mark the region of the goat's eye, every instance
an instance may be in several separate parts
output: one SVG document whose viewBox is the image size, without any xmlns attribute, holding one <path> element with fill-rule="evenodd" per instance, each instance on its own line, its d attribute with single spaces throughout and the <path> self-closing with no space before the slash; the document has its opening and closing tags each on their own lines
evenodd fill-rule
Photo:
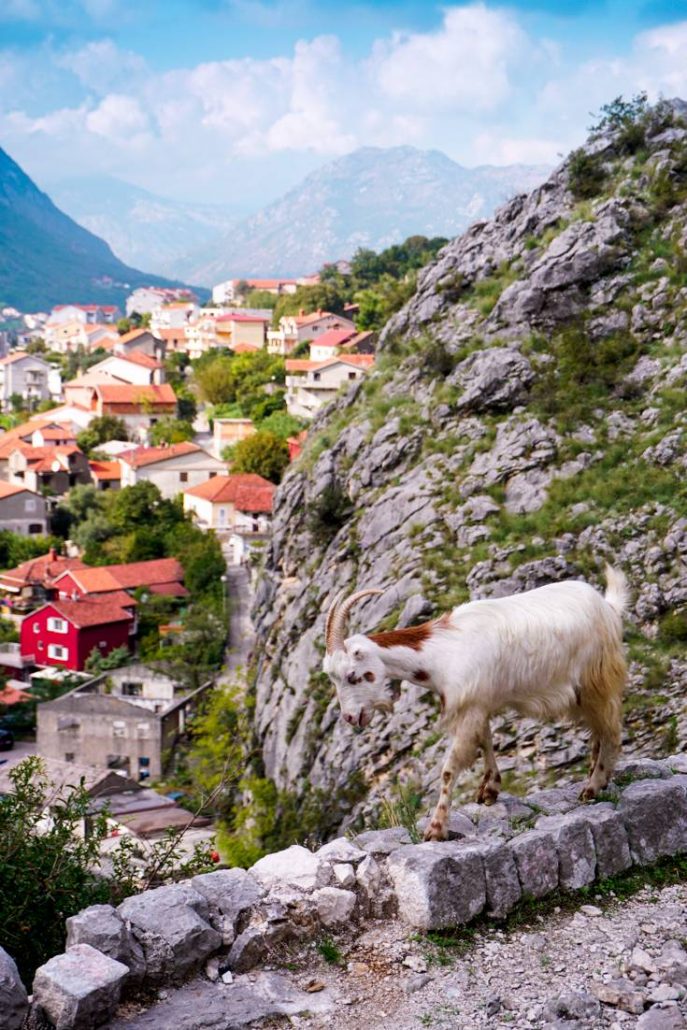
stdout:
<svg viewBox="0 0 687 1030">
<path fill-rule="evenodd" d="M 359 650 L 355 650 L 353 653 L 353 657 L 355 660 L 359 660 L 362 656 L 362 654 Z"/>
</svg>

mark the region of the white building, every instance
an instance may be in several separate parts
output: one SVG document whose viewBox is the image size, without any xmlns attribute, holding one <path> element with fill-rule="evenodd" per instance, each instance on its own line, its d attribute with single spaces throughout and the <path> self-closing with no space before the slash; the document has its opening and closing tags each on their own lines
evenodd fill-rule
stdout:
<svg viewBox="0 0 687 1030">
<path fill-rule="evenodd" d="M 4 358 L 0 359 L 0 400 L 5 411 L 11 407 L 11 399 L 14 394 L 21 397 L 28 409 L 33 410 L 43 401 L 59 399 L 61 392 L 61 381 L 59 371 L 39 356 L 20 351 L 15 351 Z"/>
<path fill-rule="evenodd" d="M 374 355 L 348 355 L 335 357 L 320 362 L 303 359 L 286 359 L 286 403 L 288 412 L 297 417 L 312 418 L 318 410 L 331 400 L 340 388 L 361 378 L 374 366 Z"/>
<path fill-rule="evenodd" d="M 189 488 L 199 486 L 211 479 L 226 473 L 226 464 L 212 456 L 198 445 L 190 442 L 185 442 L 163 447 L 141 447 L 118 455 L 122 470 L 121 487 L 132 486 L 143 481 L 152 482 L 160 491 L 165 498 L 170 499 Z"/>
<path fill-rule="evenodd" d="M 281 318 L 278 330 L 269 330 L 267 334 L 267 349 L 269 353 L 285 356 L 290 355 L 298 344 L 307 341 L 316 341 L 318 337 L 335 330 L 340 331 L 347 330 L 353 335 L 356 331 L 355 324 L 348 318 L 328 312 L 318 311 L 306 315 L 302 312 L 298 315 L 286 315 Z"/>
<path fill-rule="evenodd" d="M 126 314 L 128 318 L 136 313 L 140 315 L 149 314 L 166 303 L 176 301 L 190 301 L 194 302 L 198 299 L 193 292 L 185 288 L 168 288 L 150 286 L 138 288 L 131 293 L 126 301 Z"/>
</svg>

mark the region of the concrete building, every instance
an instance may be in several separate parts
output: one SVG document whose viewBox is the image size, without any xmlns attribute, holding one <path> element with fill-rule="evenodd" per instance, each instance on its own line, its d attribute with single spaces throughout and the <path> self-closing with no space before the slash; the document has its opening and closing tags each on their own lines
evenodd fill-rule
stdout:
<svg viewBox="0 0 687 1030">
<path fill-rule="evenodd" d="M 308 341 L 315 341 L 326 333 L 346 330 L 352 334 L 356 332 L 355 324 L 345 316 L 319 310 L 308 314 L 302 312 L 298 315 L 286 315 L 281 318 L 278 330 L 269 330 L 267 334 L 267 349 L 269 353 L 285 356 L 290 355 L 298 344 Z"/>
<path fill-rule="evenodd" d="M 256 432 L 252 419 L 246 418 L 213 418 L 213 452 L 216 457 L 220 459 L 225 448 L 232 446 Z"/>
<path fill-rule="evenodd" d="M 48 515 L 46 499 L 36 492 L 21 484 L 17 485 L 0 481 L 0 526 L 4 529 L 24 536 L 37 535 L 46 535 L 48 531 Z"/>
<path fill-rule="evenodd" d="M 144 481 L 152 482 L 160 491 L 165 498 L 171 499 L 189 487 L 197 486 L 216 476 L 226 473 L 226 464 L 213 456 L 196 444 L 187 442 L 162 447 L 139 448 L 119 456 L 122 471 L 121 484 L 122 488 Z"/>
<path fill-rule="evenodd" d="M 38 709 L 37 751 L 47 758 L 121 771 L 136 780 L 159 779 L 165 771 L 164 760 L 170 756 L 186 726 L 187 720 L 212 684 L 208 682 L 191 692 L 169 677 L 139 663 L 111 671 L 90 681 L 55 700 L 41 704 Z"/>
<path fill-rule="evenodd" d="M 286 359 L 286 403 L 288 412 L 296 417 L 311 418 L 327 403 L 334 397 L 340 388 L 363 377 L 368 370 L 374 366 L 374 355 L 348 355 L 334 357 L 326 361 L 319 362 L 303 359 Z"/>
<path fill-rule="evenodd" d="M 57 398 L 60 392 L 59 372 L 37 355 L 16 351 L 0 360 L 0 400 L 4 410 L 10 409 L 13 395 L 21 397 L 28 409 L 33 410 L 43 401 L 55 399 L 55 389 L 57 389 Z"/>
<path fill-rule="evenodd" d="M 270 527 L 275 485 L 257 474 L 242 474 L 218 476 L 199 486 L 184 491 L 184 510 L 193 513 L 196 522 L 202 529 L 211 529 L 221 532 L 235 531 L 251 534 L 266 534 Z"/>
</svg>

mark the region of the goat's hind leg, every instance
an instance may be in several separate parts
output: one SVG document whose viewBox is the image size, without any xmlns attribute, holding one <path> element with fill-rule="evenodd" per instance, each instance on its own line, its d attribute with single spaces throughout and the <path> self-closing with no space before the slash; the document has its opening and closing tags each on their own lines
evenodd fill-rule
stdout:
<svg viewBox="0 0 687 1030">
<path fill-rule="evenodd" d="M 442 841 L 447 839 L 448 831 L 448 821 L 452 789 L 457 773 L 473 764 L 477 756 L 479 746 L 484 738 L 485 717 L 483 713 L 478 711 L 468 711 L 459 717 L 454 732 L 454 736 L 442 769 L 442 779 L 440 797 L 424 836 L 425 841 Z"/>
<path fill-rule="evenodd" d="M 619 704 L 611 704 L 602 712 L 586 713 L 586 720 L 592 729 L 592 766 L 589 777 L 580 794 L 580 800 L 591 800 L 608 785 L 620 750 L 622 734 L 622 730 Z"/>
<path fill-rule="evenodd" d="M 476 796 L 477 803 L 489 806 L 496 802 L 500 790 L 501 778 L 496 762 L 490 725 L 487 720 L 482 745 L 485 771 Z"/>
</svg>

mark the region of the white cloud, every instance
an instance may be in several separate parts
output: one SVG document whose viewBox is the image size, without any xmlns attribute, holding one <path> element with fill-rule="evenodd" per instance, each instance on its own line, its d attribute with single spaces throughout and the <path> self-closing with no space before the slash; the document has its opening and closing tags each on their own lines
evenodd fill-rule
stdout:
<svg viewBox="0 0 687 1030">
<path fill-rule="evenodd" d="M 61 68 L 74 74 L 83 85 L 97 94 L 103 95 L 120 84 L 126 83 L 129 89 L 134 79 L 141 80 L 146 72 L 146 63 L 141 56 L 131 51 L 121 51 L 110 38 L 90 42 L 79 50 L 63 53 L 57 57 L 55 63 Z"/>
<path fill-rule="evenodd" d="M 491 131 L 478 134 L 473 140 L 472 145 L 476 163 L 484 163 L 500 165 L 517 164 L 531 164 L 554 165 L 560 160 L 561 156 L 569 147 L 561 140 L 531 137 L 510 137 L 500 132 Z"/>
<path fill-rule="evenodd" d="M 140 143 L 142 134 L 146 133 L 149 127 L 149 118 L 134 97 L 118 94 L 109 94 L 92 110 L 85 116 L 85 126 L 88 131 L 112 141 L 120 143 Z"/>
<path fill-rule="evenodd" d="M 520 62 L 530 46 L 527 37 L 509 12 L 490 9 L 481 4 L 451 8 L 445 12 L 442 26 L 437 32 L 410 34 L 396 33 L 391 40 L 378 44 L 372 58 L 377 67 L 377 77 L 382 92 L 394 101 L 401 101 L 418 110 L 449 109 L 453 111 L 491 110 L 505 100 L 514 90 L 510 71 Z"/>
</svg>

